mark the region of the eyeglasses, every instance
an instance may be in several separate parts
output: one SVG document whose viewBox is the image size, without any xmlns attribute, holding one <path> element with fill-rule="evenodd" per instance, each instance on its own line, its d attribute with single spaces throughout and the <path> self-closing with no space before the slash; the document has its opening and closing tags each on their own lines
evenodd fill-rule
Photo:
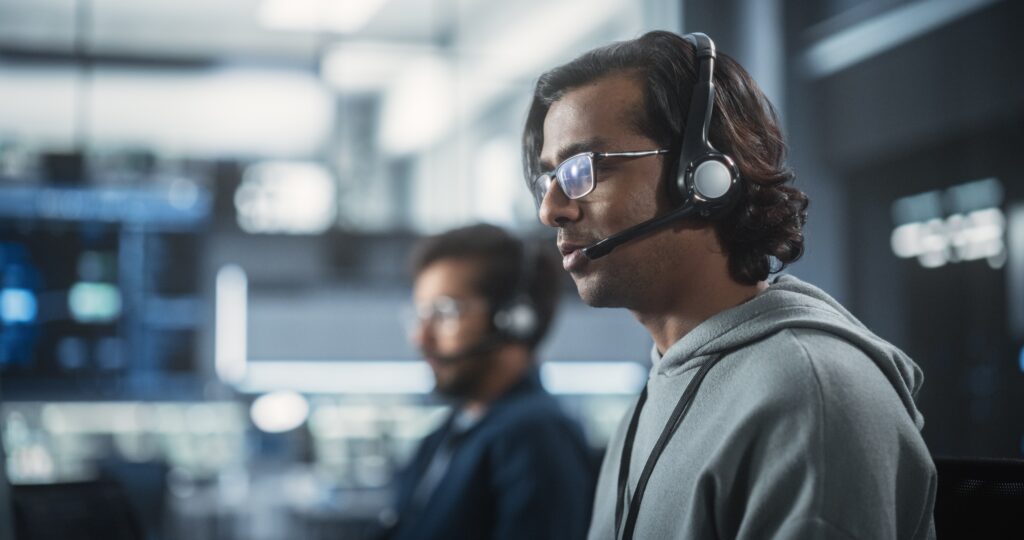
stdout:
<svg viewBox="0 0 1024 540">
<path fill-rule="evenodd" d="M 457 299 L 446 296 L 440 296 L 428 302 L 407 305 L 402 312 L 402 318 L 408 335 L 412 336 L 422 324 L 431 324 L 436 331 L 448 334 L 454 334 L 458 332 L 463 317 L 481 306 L 483 301 L 477 298 L 463 299 Z"/>
<path fill-rule="evenodd" d="M 530 186 L 535 202 L 539 207 L 549 191 L 553 182 L 557 180 L 559 186 L 569 199 L 579 199 L 591 193 L 596 186 L 595 161 L 606 158 L 634 158 L 650 156 L 668 153 L 669 149 L 657 149 L 659 150 L 616 152 L 585 152 L 574 155 L 566 159 L 552 171 L 537 175 Z"/>
</svg>

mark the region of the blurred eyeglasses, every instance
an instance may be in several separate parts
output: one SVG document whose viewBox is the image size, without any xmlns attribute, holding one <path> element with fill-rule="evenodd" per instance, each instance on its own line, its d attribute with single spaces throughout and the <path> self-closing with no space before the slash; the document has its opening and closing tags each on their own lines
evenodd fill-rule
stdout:
<svg viewBox="0 0 1024 540">
<path fill-rule="evenodd" d="M 552 186 L 555 180 L 566 196 L 570 199 L 579 199 L 591 193 L 597 184 L 594 162 L 606 158 L 637 158 L 668 153 L 669 149 L 657 149 L 659 150 L 616 152 L 585 152 L 574 155 L 566 159 L 552 171 L 537 175 L 532 181 L 531 190 L 538 209 Z"/>
<path fill-rule="evenodd" d="M 402 316 L 408 335 L 412 337 L 421 325 L 430 324 L 435 331 L 450 334 L 456 334 L 464 317 L 482 306 L 483 300 L 477 298 L 465 299 L 457 299 L 446 296 L 440 296 L 428 302 L 407 305 L 403 310 Z"/>
</svg>

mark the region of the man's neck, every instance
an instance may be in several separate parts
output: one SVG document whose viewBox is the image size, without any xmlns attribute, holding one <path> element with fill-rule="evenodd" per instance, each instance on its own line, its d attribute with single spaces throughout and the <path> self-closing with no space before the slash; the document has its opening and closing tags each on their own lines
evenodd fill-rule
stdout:
<svg viewBox="0 0 1024 540">
<path fill-rule="evenodd" d="M 520 381 L 533 362 L 530 351 L 524 345 L 512 344 L 502 347 L 494 352 L 497 356 L 492 369 L 481 383 L 474 395 L 463 402 L 461 406 L 463 410 L 477 412 L 483 411 L 492 403 L 501 397 Z"/>
<path fill-rule="evenodd" d="M 764 281 L 751 285 L 738 284 L 726 275 L 723 279 L 710 283 L 704 283 L 699 287 L 693 287 L 663 303 L 657 308 L 649 310 L 634 310 L 633 314 L 650 333 L 659 352 L 664 353 L 670 347 L 707 319 L 721 312 L 744 303 L 766 289 L 769 285 Z"/>
</svg>

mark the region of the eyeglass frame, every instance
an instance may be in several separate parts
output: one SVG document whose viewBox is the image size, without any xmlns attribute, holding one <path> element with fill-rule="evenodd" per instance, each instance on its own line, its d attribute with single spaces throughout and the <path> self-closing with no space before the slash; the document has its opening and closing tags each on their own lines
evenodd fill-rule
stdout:
<svg viewBox="0 0 1024 540">
<path fill-rule="evenodd" d="M 606 152 L 599 152 L 587 151 L 578 153 L 564 159 L 552 170 L 534 175 L 531 192 L 536 193 L 536 187 L 543 177 L 548 177 L 548 187 L 553 181 L 558 181 L 558 171 L 564 167 L 568 162 L 581 156 L 587 156 L 591 161 L 590 166 L 592 173 L 593 180 L 586 192 L 575 197 L 569 196 L 559 180 L 559 187 L 566 196 L 572 200 L 580 199 L 590 194 L 597 186 L 597 172 L 593 165 L 595 161 L 606 158 L 624 157 L 633 158 L 661 155 L 669 153 L 671 149 L 663 148 L 654 150 L 638 151 Z M 535 202 L 539 206 L 550 190 L 549 187 L 544 191 L 544 196 L 539 198 L 535 197 Z"/>
<path fill-rule="evenodd" d="M 487 300 L 479 297 L 473 297 L 459 298 L 442 295 L 420 305 L 414 302 L 405 305 L 400 314 L 408 334 L 412 334 L 416 329 L 426 325 L 445 334 L 456 334 L 465 317 L 481 306 L 487 307 Z M 438 306 L 438 302 L 447 303 L 452 310 L 445 314 L 446 310 Z M 424 316 L 426 311 L 430 311 L 428 315 Z"/>
</svg>

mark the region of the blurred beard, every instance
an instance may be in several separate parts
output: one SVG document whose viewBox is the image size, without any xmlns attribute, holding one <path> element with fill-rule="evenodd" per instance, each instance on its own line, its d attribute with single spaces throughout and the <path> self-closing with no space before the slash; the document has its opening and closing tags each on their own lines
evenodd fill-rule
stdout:
<svg viewBox="0 0 1024 540">
<path fill-rule="evenodd" d="M 473 398 L 477 395 L 487 375 L 494 363 L 494 353 L 486 353 L 479 355 L 462 358 L 448 364 L 439 367 L 435 374 L 435 384 L 434 393 L 446 398 L 461 401 Z"/>
</svg>

